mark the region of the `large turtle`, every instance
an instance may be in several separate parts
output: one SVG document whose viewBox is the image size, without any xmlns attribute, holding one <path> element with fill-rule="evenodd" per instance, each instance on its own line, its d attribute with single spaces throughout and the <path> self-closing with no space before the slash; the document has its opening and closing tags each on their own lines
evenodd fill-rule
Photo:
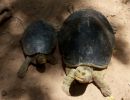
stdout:
<svg viewBox="0 0 130 100">
<path fill-rule="evenodd" d="M 107 84 L 103 81 L 103 77 L 102 70 L 106 68 L 107 68 L 108 65 L 110 61 L 115 42 L 115 38 L 113 30 L 107 19 L 100 12 L 90 9 L 84 9 L 75 12 L 68 17 L 65 21 L 58 35 L 59 47 L 62 56 L 63 62 L 64 63 L 66 67 L 65 66 L 66 75 L 63 82 L 63 89 L 69 96 L 70 94 L 69 90 L 71 85 L 71 84 L 75 79 L 81 83 L 89 83 L 94 82 L 98 87 L 101 91 L 102 94 L 106 97 L 111 95 L 111 93 L 110 89 Z"/>
<path fill-rule="evenodd" d="M 26 29 L 22 38 L 21 42 L 23 49 L 25 56 L 26 54 L 26 59 L 20 68 L 17 74 L 18 74 L 18 77 L 23 78 L 27 70 L 30 63 L 41 65 L 46 63 L 48 62 L 52 64 L 55 64 L 56 63 L 56 59 L 54 58 L 52 54 L 55 48 L 56 44 L 56 34 L 52 26 L 45 22 L 46 21 L 39 20 L 37 21 L 36 21 L 30 24 Z"/>
</svg>

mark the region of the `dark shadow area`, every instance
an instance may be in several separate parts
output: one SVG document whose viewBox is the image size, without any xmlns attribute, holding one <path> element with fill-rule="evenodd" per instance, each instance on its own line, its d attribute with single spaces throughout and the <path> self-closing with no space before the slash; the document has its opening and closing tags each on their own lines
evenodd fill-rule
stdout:
<svg viewBox="0 0 130 100">
<path fill-rule="evenodd" d="M 12 17 L 12 14 L 10 9 L 5 5 L 1 3 L 0 4 L 0 26 Z"/>
<path fill-rule="evenodd" d="M 23 13 L 26 17 L 25 21 L 26 20 L 28 22 L 32 21 L 33 20 L 40 19 L 40 18 L 50 22 L 53 24 L 62 24 L 63 20 L 64 22 L 64 18 L 65 16 L 63 15 L 69 14 L 70 11 L 69 8 L 70 10 L 72 5 L 73 7 L 75 3 L 79 2 L 79 0 L 63 0 L 65 1 L 57 0 L 45 0 L 47 1 L 41 0 L 17 0 L 12 3 L 12 7 L 16 13 L 18 12 Z"/>
<path fill-rule="evenodd" d="M 42 91 L 39 85 L 36 85 L 36 79 L 34 78 L 28 78 L 26 79 L 21 79 L 23 80 L 19 79 L 17 79 L 13 82 L 15 83 L 11 83 L 9 88 L 6 90 L 2 90 L 7 93 L 6 94 L 6 95 L 3 96 L 3 98 L 5 98 L 7 100 L 11 99 L 11 100 L 15 99 L 19 99 L 20 98 L 25 94 L 27 94 L 29 96 L 29 100 L 50 100 L 49 96 L 46 92 Z"/>
<path fill-rule="evenodd" d="M 50 100 L 50 99 L 47 93 L 43 93 L 40 88 L 41 87 L 37 88 L 39 87 L 29 87 L 28 93 L 30 97 L 30 100 Z M 32 93 L 32 91 L 33 91 L 33 92 Z"/>
<path fill-rule="evenodd" d="M 66 73 L 66 69 L 65 71 L 66 66 L 63 60 L 62 55 L 61 58 L 62 63 L 61 61 L 62 64 L 62 67 L 65 73 Z"/>
<path fill-rule="evenodd" d="M 121 38 L 117 38 L 116 41 L 115 45 L 116 43 L 115 48 L 115 49 L 113 54 L 115 58 L 119 60 L 121 63 L 125 64 L 129 64 L 129 54 L 126 50 L 127 46 L 128 48 L 128 43 L 122 39 Z"/>
<path fill-rule="evenodd" d="M 72 84 L 71 85 L 70 90 L 70 94 L 73 96 L 78 96 L 82 95 L 85 91 L 87 87 L 88 84 L 79 83 L 79 82 L 75 80 L 75 82 L 74 80 Z"/>
<path fill-rule="evenodd" d="M 41 73 L 45 72 L 46 67 L 45 69 L 46 65 L 46 64 L 38 64 L 40 65 L 35 65 L 37 71 Z"/>
<path fill-rule="evenodd" d="M 119 21 L 114 22 L 116 21 L 114 20 L 110 20 L 112 21 L 111 24 L 111 25 L 113 29 L 116 34 L 115 35 L 115 47 L 113 52 L 113 56 L 119 61 L 124 64 L 129 64 L 129 60 L 130 56 L 129 56 L 127 51 L 128 43 L 124 40 L 126 39 L 122 39 L 123 34 L 122 29 L 123 31 L 124 26 L 117 22 Z M 115 17 L 113 16 L 108 16 L 111 17 Z"/>
<path fill-rule="evenodd" d="M 0 26 L 1 26 L 7 22 L 7 21 L 11 19 L 12 16 L 10 16 L 10 17 L 5 19 L 0 22 Z"/>
</svg>

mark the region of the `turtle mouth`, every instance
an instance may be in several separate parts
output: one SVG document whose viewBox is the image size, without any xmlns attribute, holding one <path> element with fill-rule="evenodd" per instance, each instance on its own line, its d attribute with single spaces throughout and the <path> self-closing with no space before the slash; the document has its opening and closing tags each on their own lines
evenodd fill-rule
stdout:
<svg viewBox="0 0 130 100">
<path fill-rule="evenodd" d="M 75 79 L 77 80 L 81 83 L 85 83 L 83 78 L 79 77 L 76 76 Z"/>
</svg>

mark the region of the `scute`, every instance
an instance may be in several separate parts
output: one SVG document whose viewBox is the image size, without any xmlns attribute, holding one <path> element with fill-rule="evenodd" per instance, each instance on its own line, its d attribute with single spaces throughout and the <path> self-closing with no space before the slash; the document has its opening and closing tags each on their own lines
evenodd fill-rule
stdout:
<svg viewBox="0 0 130 100">
<path fill-rule="evenodd" d="M 56 42 L 56 33 L 54 31 L 53 27 L 51 26 L 47 23 L 41 20 L 37 20 L 39 21 L 36 21 L 32 23 L 27 27 L 25 31 L 21 42 L 22 42 L 23 49 L 25 54 L 28 55 L 33 55 L 37 53 L 42 53 L 47 54 L 51 53 L 55 46 Z"/>
<path fill-rule="evenodd" d="M 89 65 L 98 68 L 106 68 L 110 61 L 112 55 L 112 51 L 114 47 L 115 37 L 114 38 L 114 33 L 109 23 L 105 17 L 100 13 L 94 10 L 88 9 L 84 10 L 81 10 L 76 12 L 69 16 L 69 18 L 65 21 L 63 26 L 60 31 L 58 37 L 59 42 L 59 46 L 63 59 L 63 60 L 66 64 L 71 65 L 76 67 L 79 65 Z"/>
</svg>

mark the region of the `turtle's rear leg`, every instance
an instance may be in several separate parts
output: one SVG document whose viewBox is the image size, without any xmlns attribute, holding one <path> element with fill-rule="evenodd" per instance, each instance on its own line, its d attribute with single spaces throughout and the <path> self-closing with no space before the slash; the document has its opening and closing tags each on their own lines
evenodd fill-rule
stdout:
<svg viewBox="0 0 130 100">
<path fill-rule="evenodd" d="M 94 71 L 93 74 L 93 80 L 100 90 L 102 94 L 106 97 L 111 96 L 111 91 L 108 85 L 104 82 L 103 77 L 102 71 Z"/>
<path fill-rule="evenodd" d="M 70 95 L 70 91 L 69 93 L 70 87 L 71 85 L 74 80 L 74 75 L 76 70 L 75 69 L 65 68 L 67 76 L 64 77 L 63 84 L 62 88 L 64 92 L 68 95 Z"/>
<path fill-rule="evenodd" d="M 17 71 L 17 75 L 19 78 L 23 78 L 25 75 L 28 69 L 29 65 L 31 61 L 31 58 L 27 56 L 24 62 L 21 66 L 18 72 Z"/>
<path fill-rule="evenodd" d="M 0 24 L 4 21 L 11 17 L 12 13 L 11 15 L 11 11 L 10 8 L 5 6 L 4 4 L 0 4 Z"/>
</svg>

